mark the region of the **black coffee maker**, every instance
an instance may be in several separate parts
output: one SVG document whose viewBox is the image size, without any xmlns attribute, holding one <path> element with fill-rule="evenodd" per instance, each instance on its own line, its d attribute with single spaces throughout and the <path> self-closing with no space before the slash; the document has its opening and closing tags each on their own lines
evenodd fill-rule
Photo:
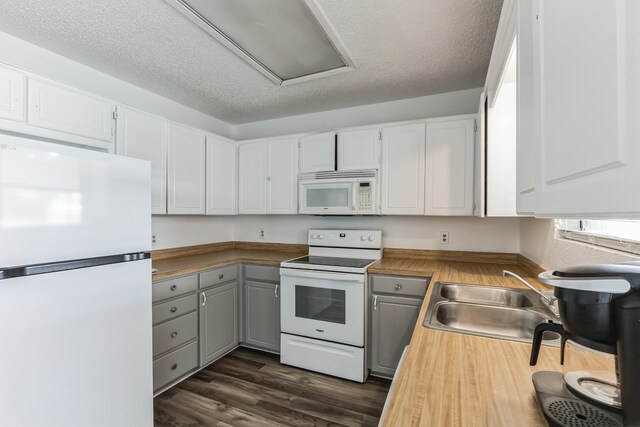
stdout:
<svg viewBox="0 0 640 427">
<path fill-rule="evenodd" d="M 531 357 L 531 366 L 536 364 L 543 336 L 548 331 L 559 333 L 562 339 L 561 360 L 563 364 L 565 344 L 569 340 L 589 348 L 616 356 L 616 374 L 614 382 L 604 379 L 596 373 L 586 371 L 564 374 L 557 372 L 537 372 L 532 376 L 539 404 L 550 426 L 594 427 L 599 426 L 629 426 L 640 427 L 640 262 L 578 266 L 542 273 L 538 276 L 541 282 L 553 286 L 562 324 L 552 323 L 539 324 L 535 331 Z"/>
</svg>

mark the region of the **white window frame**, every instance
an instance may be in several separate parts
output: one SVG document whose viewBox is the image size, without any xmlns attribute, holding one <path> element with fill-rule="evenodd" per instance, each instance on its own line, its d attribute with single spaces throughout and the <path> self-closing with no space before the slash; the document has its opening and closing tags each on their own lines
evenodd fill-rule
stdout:
<svg viewBox="0 0 640 427">
<path fill-rule="evenodd" d="M 640 255 L 640 221 L 636 220 L 588 220 L 566 219 L 556 219 L 555 224 L 558 237 L 606 248 L 634 254 Z"/>
</svg>

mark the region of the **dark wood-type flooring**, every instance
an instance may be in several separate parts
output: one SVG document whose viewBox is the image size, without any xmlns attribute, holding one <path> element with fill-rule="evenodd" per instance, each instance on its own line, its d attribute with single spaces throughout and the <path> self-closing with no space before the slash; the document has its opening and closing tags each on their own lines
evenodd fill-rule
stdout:
<svg viewBox="0 0 640 427">
<path fill-rule="evenodd" d="M 279 364 L 279 356 L 244 348 L 239 348 L 155 398 L 154 409 L 156 427 L 173 426 L 353 426 L 376 426 L 391 382 L 370 376 L 365 385 Z"/>
</svg>

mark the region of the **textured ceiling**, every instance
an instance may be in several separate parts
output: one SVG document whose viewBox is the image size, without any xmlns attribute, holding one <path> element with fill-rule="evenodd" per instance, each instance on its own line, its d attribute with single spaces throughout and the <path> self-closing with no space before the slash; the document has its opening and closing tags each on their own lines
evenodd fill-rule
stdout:
<svg viewBox="0 0 640 427">
<path fill-rule="evenodd" d="M 0 30 L 172 99 L 230 123 L 236 124 L 478 87 L 484 82 L 503 0 L 317 0 L 356 64 L 356 71 L 283 87 L 276 86 L 221 45 L 163 0 L 0 0 Z"/>
</svg>

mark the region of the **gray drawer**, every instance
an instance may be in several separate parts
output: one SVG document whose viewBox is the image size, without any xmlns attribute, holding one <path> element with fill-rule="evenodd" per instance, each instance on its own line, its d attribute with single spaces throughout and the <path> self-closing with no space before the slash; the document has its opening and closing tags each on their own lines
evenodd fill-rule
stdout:
<svg viewBox="0 0 640 427">
<path fill-rule="evenodd" d="M 199 285 L 200 289 L 201 289 L 227 282 L 236 279 L 237 277 L 238 268 L 236 264 L 231 266 L 225 267 L 210 271 L 200 273 Z"/>
<path fill-rule="evenodd" d="M 279 267 L 266 266 L 258 265 L 244 265 L 245 273 L 245 279 L 261 281 L 273 282 L 280 283 L 280 278 Z"/>
<path fill-rule="evenodd" d="M 198 342 L 193 342 L 156 360 L 153 364 L 153 389 L 157 390 L 190 371 L 198 366 Z"/>
<path fill-rule="evenodd" d="M 197 294 L 192 294 L 153 306 L 153 324 L 155 325 L 171 319 L 176 318 L 193 311 L 197 310 L 198 299 Z"/>
<path fill-rule="evenodd" d="M 381 293 L 403 295 L 422 297 L 425 295 L 429 279 L 425 278 L 413 278 L 394 276 L 384 276 L 372 275 L 372 291 L 375 293 Z"/>
<path fill-rule="evenodd" d="M 197 324 L 197 312 L 195 312 L 153 327 L 153 353 L 154 357 L 185 343 L 197 337 L 198 333 Z"/>
<path fill-rule="evenodd" d="M 195 273 L 194 275 L 186 276 L 181 277 L 160 282 L 153 283 L 152 288 L 152 294 L 153 302 L 155 302 L 185 294 L 197 290 L 198 277 Z"/>
</svg>

